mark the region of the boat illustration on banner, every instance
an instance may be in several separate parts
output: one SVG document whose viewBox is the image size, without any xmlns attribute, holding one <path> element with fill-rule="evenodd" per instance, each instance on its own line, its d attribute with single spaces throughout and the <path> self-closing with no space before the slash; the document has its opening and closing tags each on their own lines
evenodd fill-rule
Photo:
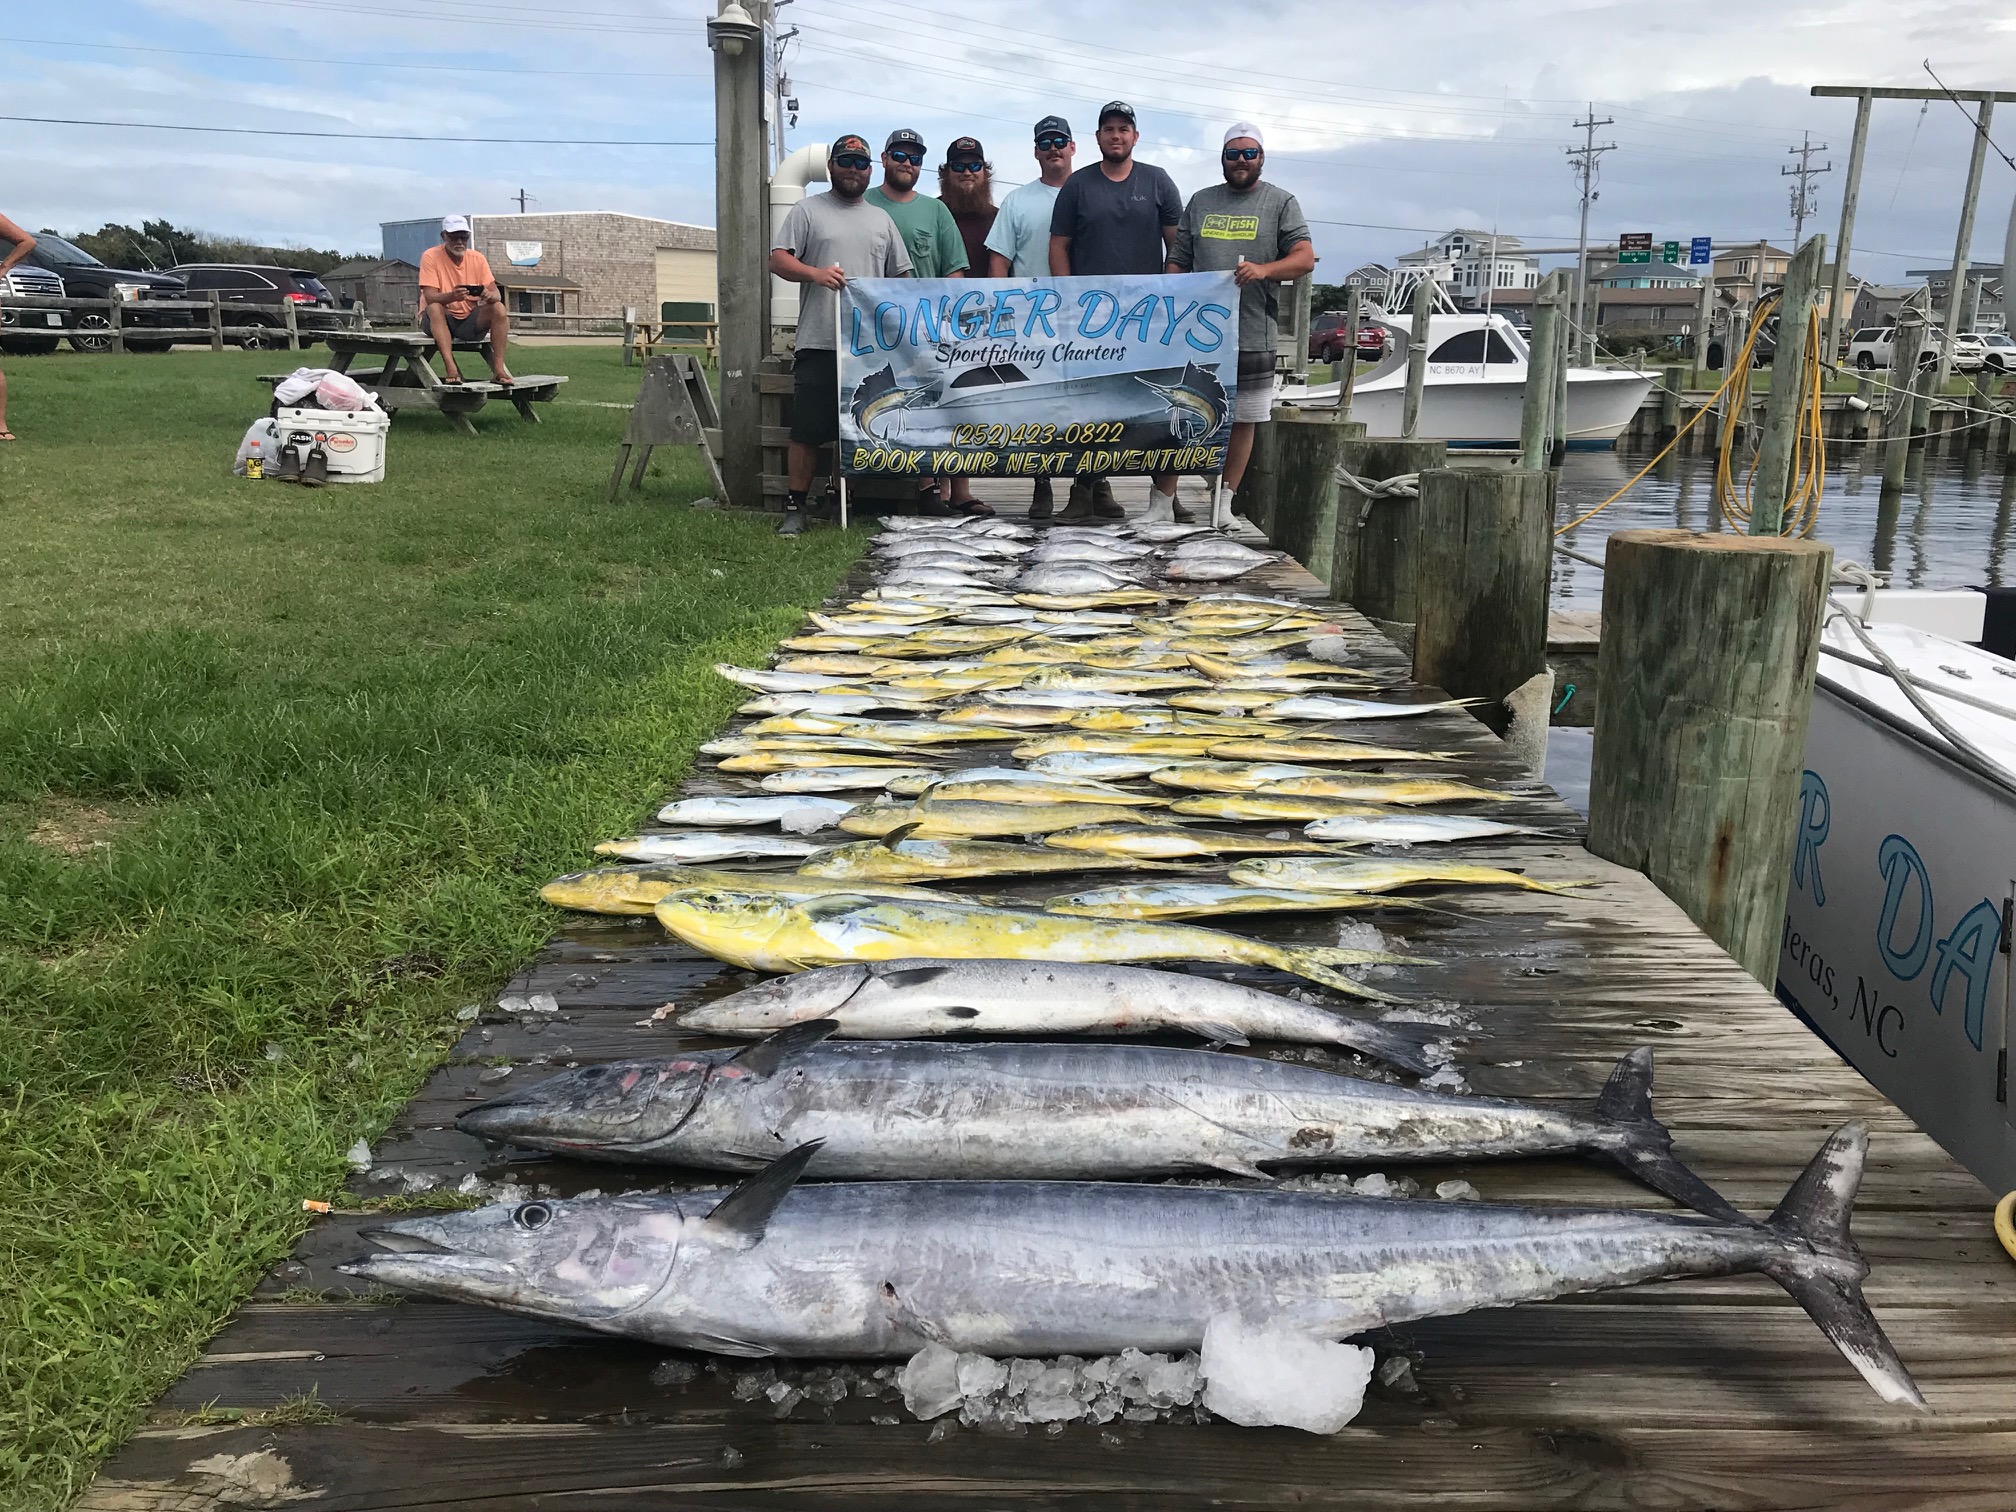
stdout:
<svg viewBox="0 0 2016 1512">
<path fill-rule="evenodd" d="M 1215 371 L 1194 363 L 1176 368 L 1035 380 L 1011 363 L 993 363 L 968 368 L 946 383 L 899 384 L 892 367 L 885 365 L 863 377 L 845 402 L 860 435 L 886 445 L 947 446 L 966 428 L 976 425 L 1016 428 L 1113 424 L 1124 427 L 1124 439 L 1138 445 L 1202 444 L 1228 430 L 1232 399 Z"/>
</svg>

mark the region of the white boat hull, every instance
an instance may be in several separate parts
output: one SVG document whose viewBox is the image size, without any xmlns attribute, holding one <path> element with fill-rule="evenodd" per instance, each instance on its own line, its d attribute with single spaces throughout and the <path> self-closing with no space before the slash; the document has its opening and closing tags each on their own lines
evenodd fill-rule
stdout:
<svg viewBox="0 0 2016 1512">
<path fill-rule="evenodd" d="M 2010 1026 L 2008 957 L 2000 954 L 2005 903 L 2016 889 L 2016 796 L 1962 768 L 1887 676 L 1823 654 L 1802 775 L 1801 812 L 1778 965 L 1777 995 L 1941 1145 L 1998 1193 L 2016 1187 L 2016 1127 L 2002 1086 Z M 1871 627 L 1886 651 L 1923 679 L 2016 707 L 2010 663 L 1959 642 L 1897 624 Z M 2016 722 L 1929 695 L 1943 716 L 2006 765 L 2016 766 Z M 1866 657 L 1851 631 L 1837 623 L 1828 627 L 1825 643 Z"/>
<path fill-rule="evenodd" d="M 1461 446 L 1517 446 L 1525 388 L 1523 379 L 1493 378 L 1432 381 L 1424 385 L 1419 437 Z M 1571 446 L 1609 446 L 1629 426 L 1655 381 L 1635 374 L 1591 370 L 1571 373 L 1568 388 L 1568 439 Z M 1354 389 L 1350 418 L 1366 423 L 1369 438 L 1398 438 L 1403 433 L 1404 379 L 1401 385 Z M 1336 384 L 1282 393 L 1283 402 L 1318 408 L 1336 402 Z"/>
</svg>

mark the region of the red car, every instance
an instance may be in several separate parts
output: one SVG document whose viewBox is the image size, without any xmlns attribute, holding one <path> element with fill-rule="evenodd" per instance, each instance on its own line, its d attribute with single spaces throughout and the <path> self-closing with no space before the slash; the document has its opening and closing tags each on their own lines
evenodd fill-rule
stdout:
<svg viewBox="0 0 2016 1512">
<path fill-rule="evenodd" d="M 1336 362 L 1341 357 L 1346 337 L 1346 314 L 1333 311 L 1317 314 L 1312 322 L 1309 345 L 1309 360 L 1316 362 Z M 1382 326 L 1361 320 L 1357 343 L 1359 360 L 1376 361 L 1386 353 L 1386 332 Z"/>
</svg>

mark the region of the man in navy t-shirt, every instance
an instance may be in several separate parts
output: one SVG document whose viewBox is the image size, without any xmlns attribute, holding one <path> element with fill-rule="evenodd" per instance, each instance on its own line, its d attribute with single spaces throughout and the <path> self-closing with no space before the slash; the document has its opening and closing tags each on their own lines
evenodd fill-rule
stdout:
<svg viewBox="0 0 2016 1512">
<path fill-rule="evenodd" d="M 1132 158 L 1139 134 L 1132 105 L 1114 100 L 1101 109 L 1097 134 L 1101 162 L 1073 173 L 1060 190 L 1052 214 L 1048 267 L 1053 276 L 1161 274 L 1174 250 L 1176 231 L 1183 214 L 1183 200 L 1168 172 Z M 1062 519 L 1123 516 L 1104 477 L 1074 481 Z"/>
</svg>

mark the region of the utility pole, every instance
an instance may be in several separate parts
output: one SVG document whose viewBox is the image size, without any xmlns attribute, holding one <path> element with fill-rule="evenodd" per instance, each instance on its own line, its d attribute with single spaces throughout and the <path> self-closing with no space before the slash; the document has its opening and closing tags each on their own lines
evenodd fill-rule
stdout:
<svg viewBox="0 0 2016 1512">
<path fill-rule="evenodd" d="M 509 197 L 514 198 L 517 202 L 519 213 L 526 213 L 529 194 L 523 187 L 514 195 Z"/>
<path fill-rule="evenodd" d="M 1588 282 L 1587 249 L 1590 206 L 1598 196 L 1595 186 L 1600 156 L 1617 148 L 1617 143 L 1595 144 L 1594 133 L 1598 127 L 1614 124 L 1614 118 L 1596 119 L 1591 101 L 1588 117 L 1572 124 L 1585 132 L 1585 141 L 1581 147 L 1564 149 L 1580 184 L 1580 217 L 1575 295 L 1575 318 L 1581 329 L 1585 365 L 1593 365 L 1595 357 L 1595 339 L 1587 309 Z"/>
<path fill-rule="evenodd" d="M 1810 181 L 1819 175 L 1832 170 L 1831 160 L 1818 168 L 1811 167 L 1810 160 L 1813 154 L 1829 150 L 1825 142 L 1816 146 L 1810 142 L 1810 133 L 1802 133 L 1802 146 L 1787 149 L 1788 154 L 1799 158 L 1798 166 L 1781 167 L 1781 177 L 1790 177 L 1796 180 L 1789 194 L 1794 227 L 1793 244 L 1795 249 L 1803 244 L 1803 226 L 1808 217 L 1818 212 L 1817 192 Z"/>
</svg>

